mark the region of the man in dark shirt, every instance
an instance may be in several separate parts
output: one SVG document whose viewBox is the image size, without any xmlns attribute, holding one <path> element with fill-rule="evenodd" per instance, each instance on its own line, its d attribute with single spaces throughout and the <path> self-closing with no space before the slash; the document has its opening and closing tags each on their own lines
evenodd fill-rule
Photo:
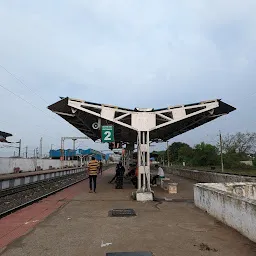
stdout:
<svg viewBox="0 0 256 256">
<path fill-rule="evenodd" d="M 117 165 L 116 176 L 116 187 L 114 188 L 118 189 L 122 189 L 123 187 L 123 180 L 125 169 L 123 165 L 122 166 L 122 162 L 119 162 L 118 167 Z"/>
<path fill-rule="evenodd" d="M 110 180 L 112 181 L 109 181 L 110 185 L 118 176 L 122 175 L 122 177 L 125 171 L 125 168 L 123 166 L 121 161 L 117 164 L 116 168 L 116 172 L 115 176 Z"/>
</svg>

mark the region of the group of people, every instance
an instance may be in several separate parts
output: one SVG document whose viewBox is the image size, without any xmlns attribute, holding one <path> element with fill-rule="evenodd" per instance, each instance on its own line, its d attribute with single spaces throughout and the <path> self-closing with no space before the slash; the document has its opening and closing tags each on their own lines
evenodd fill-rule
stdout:
<svg viewBox="0 0 256 256">
<path fill-rule="evenodd" d="M 123 178 L 128 179 L 131 181 L 135 188 L 137 188 L 138 182 L 138 166 L 136 165 L 130 164 L 130 169 L 126 175 L 124 177 L 125 169 L 122 164 L 122 162 L 119 162 L 117 165 L 116 169 L 116 173 L 115 175 L 109 183 L 111 184 L 115 179 L 116 183 L 116 188 L 119 189 L 123 188 Z M 151 181 L 151 185 L 156 186 L 156 182 L 157 178 L 164 178 L 165 176 L 163 169 L 158 165 L 154 165 L 157 169 L 157 174 L 152 177 Z M 141 182 L 143 182 L 143 179 L 141 179 Z"/>
<path fill-rule="evenodd" d="M 109 181 L 110 185 L 114 180 L 116 184 L 115 188 L 118 189 L 122 189 L 123 187 L 123 182 L 124 178 L 129 179 L 135 187 L 136 188 L 137 188 L 138 180 L 138 169 L 137 165 L 130 165 L 130 170 L 124 177 L 125 169 L 121 161 L 117 164 L 116 169 L 116 171 L 115 176 Z M 94 158 L 96 157 L 92 157 L 92 158 L 88 165 L 89 183 L 90 191 L 88 192 L 92 193 L 92 192 L 96 193 L 97 179 L 97 175 L 100 174 L 102 175 L 102 170 L 103 164 L 101 161 L 99 162 Z M 164 178 L 164 172 L 162 168 L 158 165 L 156 165 L 157 170 L 158 170 L 157 174 L 153 177 L 151 181 L 151 185 L 155 186 L 157 178 Z"/>
</svg>

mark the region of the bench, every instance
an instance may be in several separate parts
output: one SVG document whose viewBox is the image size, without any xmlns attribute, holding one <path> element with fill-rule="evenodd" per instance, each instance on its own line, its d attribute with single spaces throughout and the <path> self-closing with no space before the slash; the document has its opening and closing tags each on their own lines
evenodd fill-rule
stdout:
<svg viewBox="0 0 256 256">
<path fill-rule="evenodd" d="M 168 178 L 164 178 L 166 179 L 162 179 L 161 183 L 162 181 L 162 183 L 161 187 L 170 194 L 176 194 L 177 192 L 177 185 L 179 184 L 172 181 Z"/>
<path fill-rule="evenodd" d="M 176 194 L 177 192 L 177 187 L 178 183 L 168 183 L 168 193 L 171 194 Z"/>
<path fill-rule="evenodd" d="M 166 178 L 167 177 L 163 178 L 157 178 L 156 183 L 159 186 L 170 194 L 176 194 L 177 192 L 177 187 L 178 183 L 174 183 L 176 182 L 170 180 L 170 178 Z"/>
</svg>

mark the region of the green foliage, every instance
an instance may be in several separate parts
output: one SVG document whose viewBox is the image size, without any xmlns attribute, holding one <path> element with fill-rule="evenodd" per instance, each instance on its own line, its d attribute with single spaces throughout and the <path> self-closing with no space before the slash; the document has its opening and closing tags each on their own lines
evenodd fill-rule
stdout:
<svg viewBox="0 0 256 256">
<path fill-rule="evenodd" d="M 256 156 L 253 160 L 253 166 L 256 167 Z"/>
<path fill-rule="evenodd" d="M 197 145 L 193 148 L 188 145 L 189 144 L 178 142 L 174 142 L 169 148 L 170 161 L 173 163 L 180 163 L 184 162 L 188 165 L 200 166 L 204 166 L 215 165 L 219 163 L 218 151 L 216 147 L 210 144 L 206 144 L 202 142 L 202 143 Z"/>
<path fill-rule="evenodd" d="M 192 163 L 192 161 L 194 153 L 193 149 L 188 145 L 186 145 L 186 144 L 182 146 L 178 151 L 178 162 L 183 163 L 181 162 Z"/>
<path fill-rule="evenodd" d="M 157 151 L 159 152 L 154 151 L 151 153 L 155 153 L 153 154 L 157 155 L 156 160 L 160 162 L 161 162 L 163 161 L 161 160 L 166 158 L 166 151 Z"/>
<path fill-rule="evenodd" d="M 180 155 L 179 154 L 179 150 L 184 147 L 186 148 L 190 148 L 190 146 L 188 144 L 180 142 L 175 142 L 171 144 L 168 149 L 169 153 L 170 159 L 172 162 L 178 162 L 179 160 Z"/>
<path fill-rule="evenodd" d="M 219 158 L 217 153 L 218 151 L 218 149 L 214 146 L 210 144 L 207 144 L 203 142 L 201 143 L 196 145 L 194 149 L 194 153 L 192 163 L 196 166 L 206 166 L 215 165 L 219 163 Z"/>
<path fill-rule="evenodd" d="M 233 168 L 237 168 L 241 167 L 242 164 L 240 162 L 240 158 L 238 154 L 236 152 L 232 151 L 230 152 L 229 152 L 223 155 L 224 163 L 225 168 L 231 169 Z"/>
<path fill-rule="evenodd" d="M 167 163 L 167 152 L 169 155 L 169 159 L 171 163 L 176 164 L 182 164 L 184 161 L 187 165 L 194 166 L 221 166 L 220 153 L 220 145 L 215 146 L 215 145 L 208 144 L 203 142 L 192 147 L 185 143 L 181 142 L 173 142 L 166 151 L 154 152 L 158 155 L 157 160 L 161 162 L 164 160 L 165 164 Z M 223 137 L 223 151 L 224 169 L 236 169 L 247 170 L 254 167 L 249 166 L 240 162 L 243 161 L 250 160 L 256 149 L 256 133 L 238 133 L 234 135 L 228 135 Z M 256 158 L 254 158 L 253 163 L 256 168 Z"/>
</svg>

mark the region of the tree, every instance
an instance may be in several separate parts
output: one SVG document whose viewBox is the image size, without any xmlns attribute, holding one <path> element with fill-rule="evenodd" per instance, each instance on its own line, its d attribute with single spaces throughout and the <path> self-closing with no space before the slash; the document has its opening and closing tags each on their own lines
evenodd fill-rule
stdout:
<svg viewBox="0 0 256 256">
<path fill-rule="evenodd" d="M 250 132 L 244 133 L 239 132 L 233 135 L 227 134 L 229 135 L 224 136 L 222 141 L 223 151 L 228 154 L 228 153 L 232 152 L 236 152 L 237 153 L 244 157 L 250 154 L 252 154 L 256 152 L 256 133 L 248 133 Z"/>
<path fill-rule="evenodd" d="M 232 168 L 236 168 L 240 166 L 241 166 L 241 165 L 240 161 L 242 160 L 240 155 L 233 149 L 234 150 L 229 150 L 228 152 L 223 155 L 224 167 L 229 169 Z"/>
<path fill-rule="evenodd" d="M 192 161 L 193 165 L 198 166 L 206 166 L 219 164 L 218 150 L 217 147 L 213 146 L 213 145 L 202 142 L 202 143 L 196 145 L 194 149 L 194 155 Z"/>
<path fill-rule="evenodd" d="M 164 158 L 165 159 L 166 158 L 165 154 L 166 156 L 166 152 L 164 151 L 157 151 L 159 152 L 155 151 L 154 150 L 154 154 L 158 156 L 156 158 L 158 162 L 162 162 Z"/>
<path fill-rule="evenodd" d="M 181 147 L 178 151 L 178 162 L 182 163 L 183 162 L 188 163 L 186 164 L 191 164 L 193 159 L 194 153 L 193 147 L 192 149 L 189 145 L 185 145 Z"/>
<path fill-rule="evenodd" d="M 256 157 L 254 157 L 253 162 L 253 166 L 255 166 L 256 168 Z"/>
<path fill-rule="evenodd" d="M 190 148 L 190 146 L 188 144 L 180 142 L 175 142 L 171 144 L 168 149 L 169 154 L 170 158 L 170 161 L 173 162 L 178 162 L 179 160 L 179 150 L 184 147 Z"/>
</svg>

